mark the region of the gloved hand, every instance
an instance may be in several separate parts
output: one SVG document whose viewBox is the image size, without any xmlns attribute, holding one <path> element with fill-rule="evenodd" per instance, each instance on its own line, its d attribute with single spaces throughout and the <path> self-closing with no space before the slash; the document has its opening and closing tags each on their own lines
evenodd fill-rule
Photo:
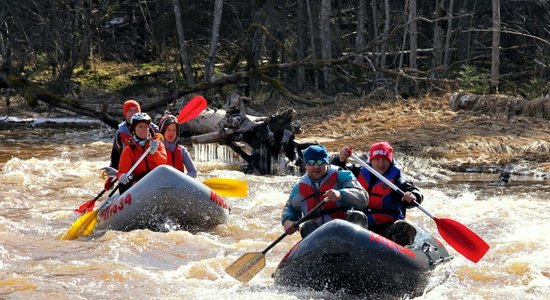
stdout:
<svg viewBox="0 0 550 300">
<path fill-rule="evenodd" d="M 104 188 L 105 190 L 109 190 L 112 189 L 112 182 L 110 177 L 108 177 L 105 182 L 104 184 Z"/>
<path fill-rule="evenodd" d="M 129 183 L 132 178 L 132 174 L 128 175 L 125 173 L 124 173 L 120 175 L 119 180 L 120 183 L 126 185 Z"/>
<path fill-rule="evenodd" d="M 347 162 L 348 158 L 351 156 L 352 152 L 352 147 L 348 147 L 346 146 L 341 149 L 339 153 L 339 160 L 342 162 Z"/>
<path fill-rule="evenodd" d="M 154 140 L 161 141 L 163 141 L 164 140 L 164 136 L 160 133 L 155 133 L 154 138 Z"/>
<path fill-rule="evenodd" d="M 149 153 L 152 155 L 156 152 L 159 146 L 159 142 L 155 140 L 151 140 L 150 143 L 150 149 Z"/>
<path fill-rule="evenodd" d="M 289 235 L 293 234 L 295 232 L 299 229 L 299 226 L 296 225 L 294 221 L 290 220 L 285 220 L 283 226 L 285 230 L 285 232 Z"/>
<path fill-rule="evenodd" d="M 107 177 L 112 178 L 116 177 L 117 171 L 117 170 L 111 167 L 103 167 L 105 168 L 101 168 L 102 172 L 102 177 L 105 178 Z"/>
</svg>

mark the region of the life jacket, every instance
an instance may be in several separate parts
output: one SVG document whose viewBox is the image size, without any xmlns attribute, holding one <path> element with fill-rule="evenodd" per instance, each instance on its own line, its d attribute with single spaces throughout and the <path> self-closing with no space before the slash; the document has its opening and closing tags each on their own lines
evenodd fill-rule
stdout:
<svg viewBox="0 0 550 300">
<path fill-rule="evenodd" d="M 133 177 L 133 182 L 136 182 L 147 174 L 157 166 L 162 164 L 166 164 L 165 148 L 162 142 L 159 142 L 159 147 L 155 155 L 146 155 L 144 159 L 137 166 L 132 173 Z M 147 142 L 143 147 L 139 145 L 131 138 L 126 140 L 126 144 L 130 149 L 123 151 L 130 151 L 132 157 L 125 157 L 121 156 L 121 159 L 130 160 L 130 162 L 135 162 L 141 157 L 145 150 L 149 148 L 151 142 Z M 119 169 L 119 174 L 123 171 Z M 131 163 L 126 164 L 131 166 Z"/>
<path fill-rule="evenodd" d="M 117 136 L 119 142 L 115 143 L 119 149 L 117 149 L 121 152 L 122 150 L 127 144 L 128 139 L 131 139 L 132 135 L 130 132 L 128 127 L 126 121 L 124 121 L 118 125 Z"/>
<path fill-rule="evenodd" d="M 185 168 L 183 160 L 183 150 L 182 146 L 178 144 L 175 148 L 174 151 L 169 151 L 167 147 L 166 149 L 167 159 L 167 164 L 181 171 L 181 172 L 185 172 Z"/>
<path fill-rule="evenodd" d="M 365 168 L 361 168 L 360 173 L 357 178 L 360 183 L 369 194 L 369 202 L 367 207 L 364 211 L 368 218 L 368 225 L 391 223 L 397 220 L 405 219 L 405 214 L 406 208 L 404 202 L 397 198 L 392 194 L 392 190 L 389 186 L 372 174 Z M 393 164 L 383 176 L 394 184 L 401 175 L 401 171 Z"/>
<path fill-rule="evenodd" d="M 325 176 L 321 181 L 318 188 L 315 185 L 308 176 L 303 176 L 299 183 L 299 193 L 302 199 L 301 202 L 301 210 L 304 215 L 310 211 L 319 203 L 323 200 L 323 196 L 326 191 L 339 188 L 338 179 L 338 168 L 330 168 Z M 339 206 L 337 202 L 329 201 L 320 208 L 318 213 L 313 217 L 318 224 L 323 224 L 333 219 L 346 219 L 346 212 L 350 207 Z"/>
</svg>

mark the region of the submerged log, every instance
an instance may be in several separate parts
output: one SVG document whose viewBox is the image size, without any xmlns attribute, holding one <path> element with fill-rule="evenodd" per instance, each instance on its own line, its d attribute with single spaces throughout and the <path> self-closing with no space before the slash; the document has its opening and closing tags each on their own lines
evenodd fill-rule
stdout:
<svg viewBox="0 0 550 300">
<path fill-rule="evenodd" d="M 275 114 L 265 117 L 254 116 L 246 114 L 245 102 L 247 98 L 239 97 L 237 103 L 232 103 L 227 110 L 214 110 L 208 109 L 196 118 L 182 126 L 182 131 L 202 133 L 191 137 L 192 143 L 217 143 L 228 146 L 246 161 L 245 173 L 274 174 L 280 174 L 290 166 L 295 165 L 300 166 L 303 159 L 301 150 L 310 144 L 305 145 L 295 142 L 295 135 L 301 132 L 301 122 L 295 119 L 297 114 L 294 109 L 287 107 L 280 108 Z"/>
</svg>

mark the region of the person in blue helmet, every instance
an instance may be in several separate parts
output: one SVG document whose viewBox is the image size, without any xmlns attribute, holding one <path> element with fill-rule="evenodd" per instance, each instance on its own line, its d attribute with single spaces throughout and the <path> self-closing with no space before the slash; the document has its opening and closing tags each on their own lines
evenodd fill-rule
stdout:
<svg viewBox="0 0 550 300">
<path fill-rule="evenodd" d="M 307 236 L 321 225 L 334 219 L 348 219 L 349 209 L 360 210 L 366 208 L 369 201 L 368 194 L 361 186 L 355 177 L 352 172 L 336 167 L 330 165 L 329 160 L 328 153 L 324 147 L 320 145 L 313 145 L 304 150 L 303 155 L 306 166 L 306 174 L 302 176 L 299 182 L 295 184 L 283 209 L 281 219 L 286 233 L 292 234 L 298 229 L 294 224 L 325 198 L 330 200 L 322 206 L 312 219 L 304 222 L 300 230 L 302 238 Z"/>
</svg>

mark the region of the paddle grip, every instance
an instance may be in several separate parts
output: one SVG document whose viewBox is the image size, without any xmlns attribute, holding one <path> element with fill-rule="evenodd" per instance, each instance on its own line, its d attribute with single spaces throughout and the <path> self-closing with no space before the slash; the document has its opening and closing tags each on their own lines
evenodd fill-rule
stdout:
<svg viewBox="0 0 550 300">
<path fill-rule="evenodd" d="M 312 209 L 304 216 L 299 220 L 295 222 L 294 226 L 297 226 L 309 219 L 309 217 L 315 213 L 321 206 L 325 204 L 328 200 L 329 199 L 325 198 Z M 285 231 L 283 234 L 272 243 L 265 249 L 262 252 L 264 255 L 272 248 L 283 239 L 288 235 Z"/>
</svg>

